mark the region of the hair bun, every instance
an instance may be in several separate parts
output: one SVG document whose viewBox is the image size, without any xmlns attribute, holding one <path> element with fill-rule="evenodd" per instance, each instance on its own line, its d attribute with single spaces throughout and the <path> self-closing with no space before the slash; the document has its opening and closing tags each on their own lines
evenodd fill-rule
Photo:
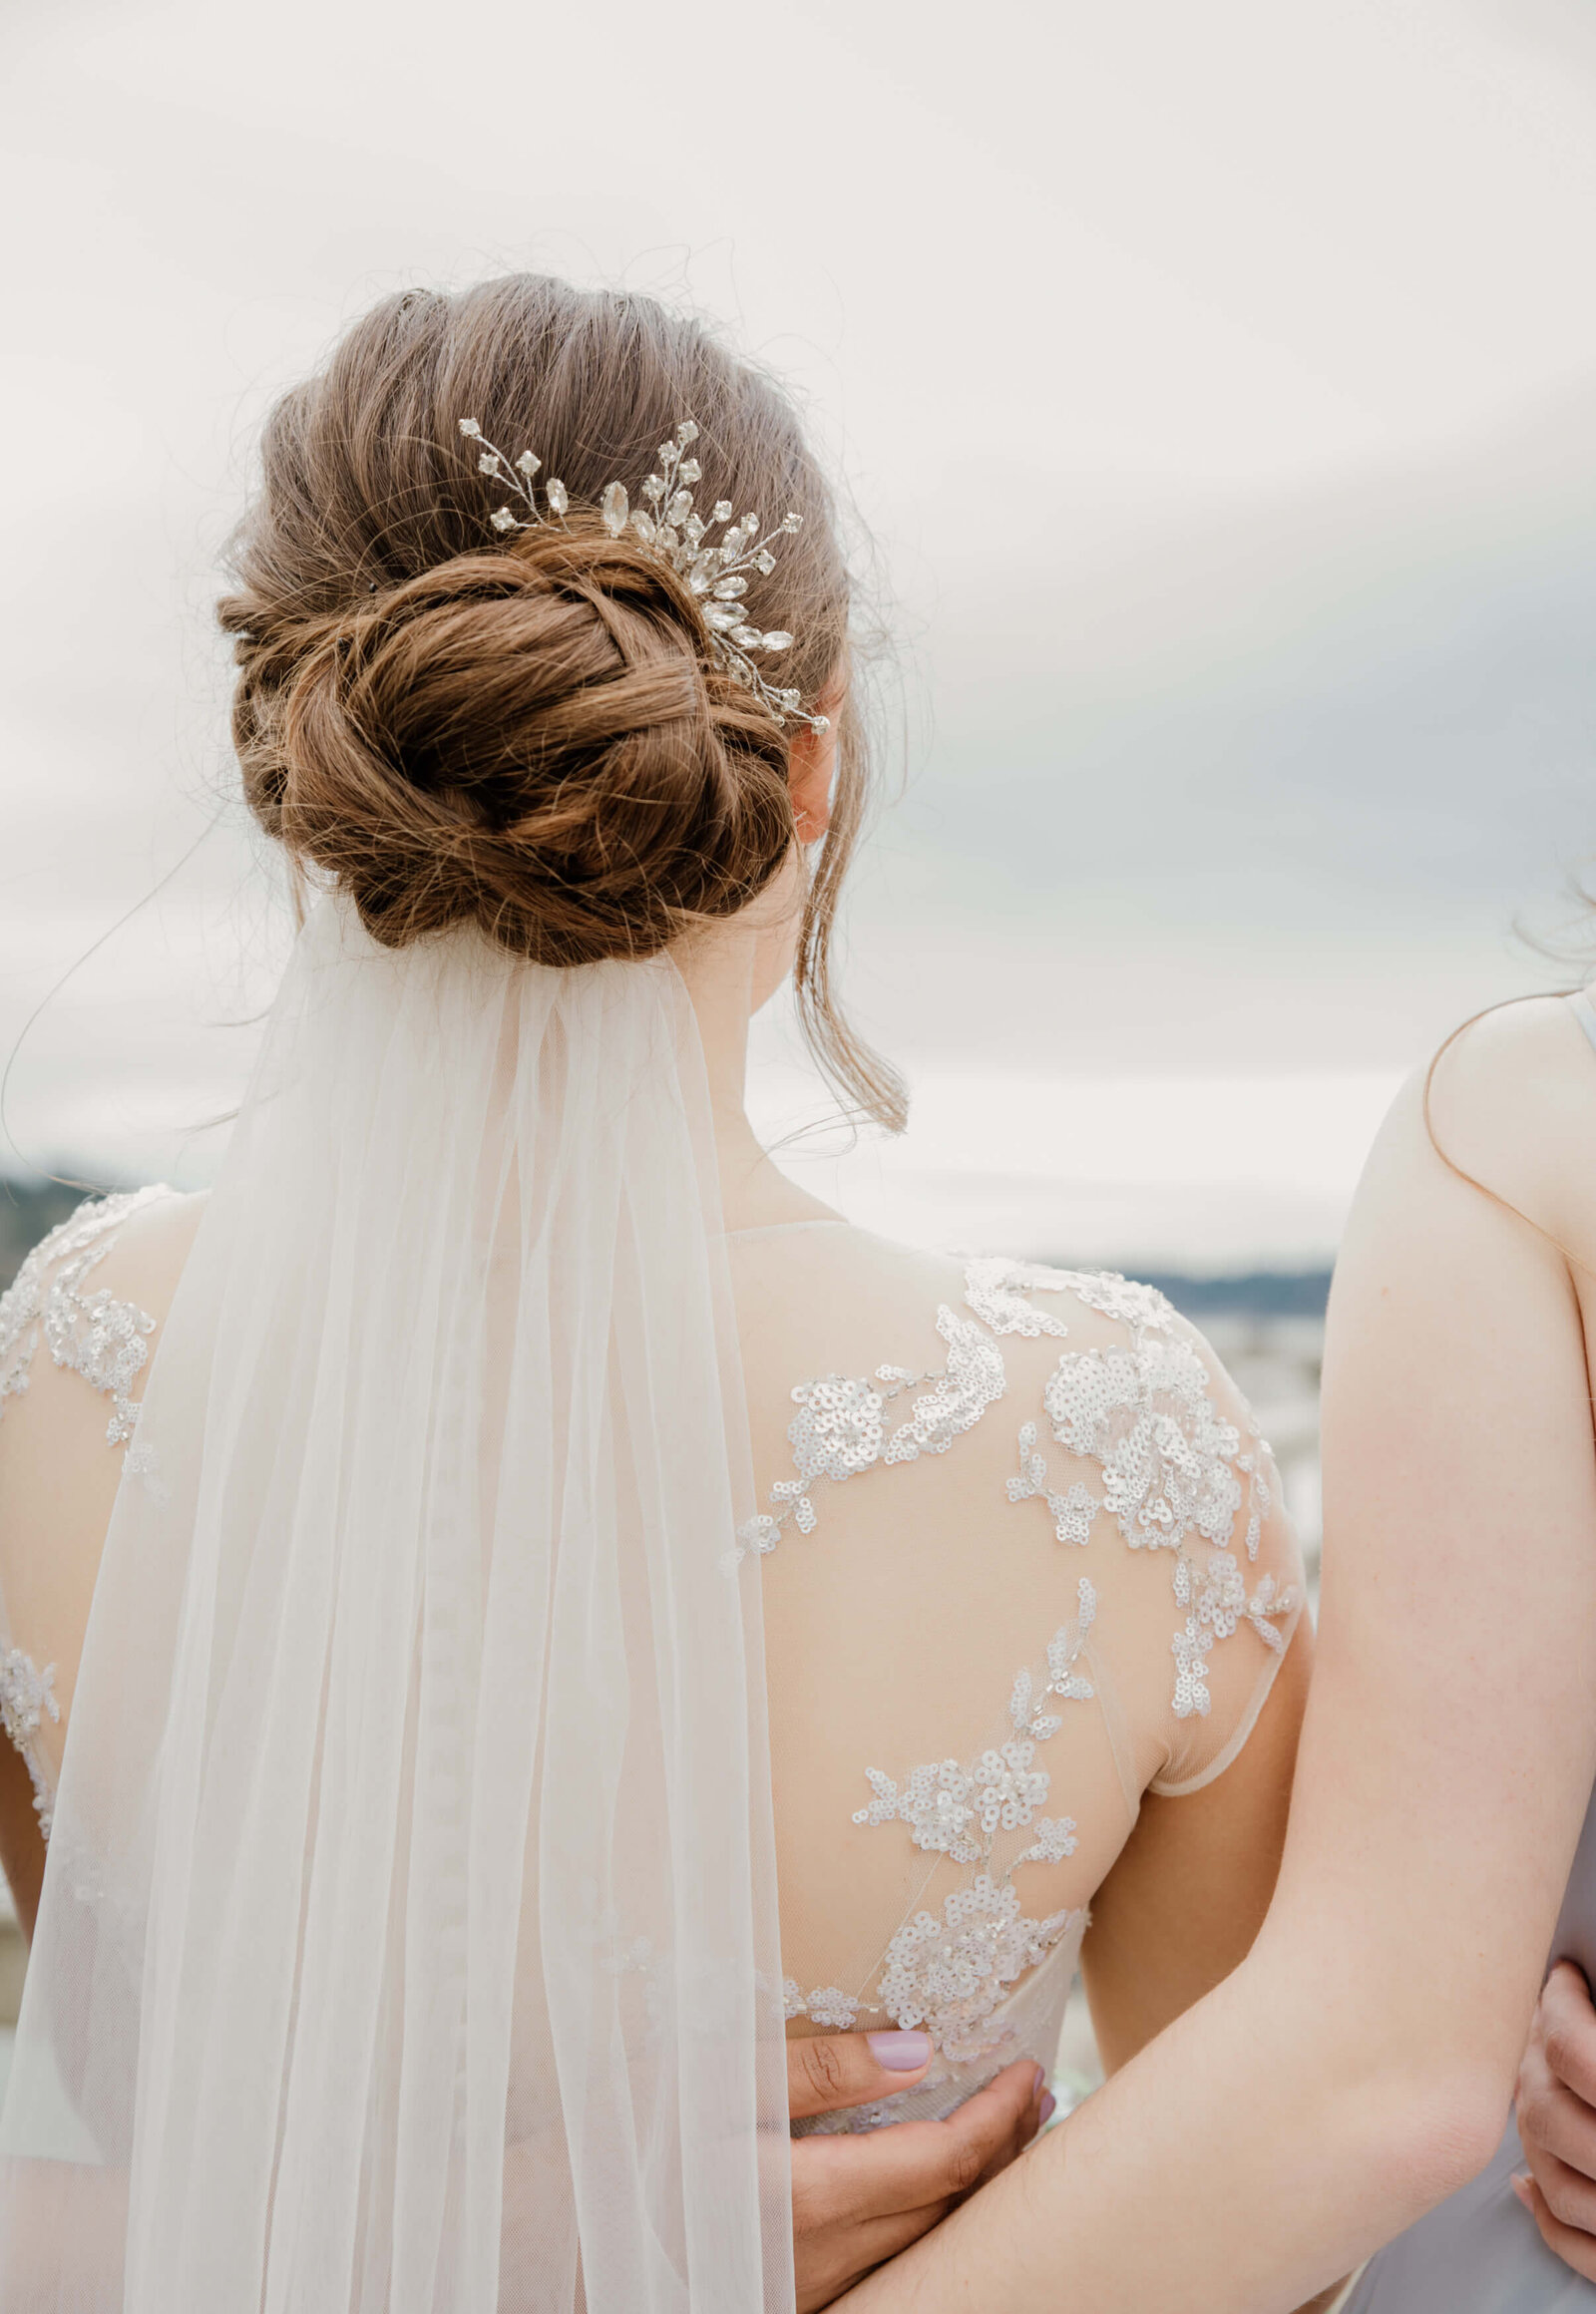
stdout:
<svg viewBox="0 0 1596 2314">
<path fill-rule="evenodd" d="M 347 612 L 300 624 L 272 647 L 257 635 L 246 640 L 234 725 L 250 808 L 293 854 L 333 875 L 376 940 L 393 947 L 469 922 L 510 951 L 558 966 L 656 952 L 694 917 L 730 915 L 769 882 L 793 838 L 785 736 L 766 712 L 709 661 L 697 606 L 673 574 L 639 545 L 577 516 L 566 530 L 523 533 L 511 548 L 461 555 Z"/>
</svg>

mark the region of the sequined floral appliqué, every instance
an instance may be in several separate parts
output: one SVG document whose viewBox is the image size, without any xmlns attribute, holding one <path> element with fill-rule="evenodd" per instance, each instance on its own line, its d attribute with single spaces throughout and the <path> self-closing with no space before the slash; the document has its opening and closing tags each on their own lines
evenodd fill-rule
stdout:
<svg viewBox="0 0 1596 2314">
<path fill-rule="evenodd" d="M 923 2027 L 944 2057 L 957 2064 L 982 2055 L 1002 2037 L 990 2022 L 1009 1988 L 1084 1918 L 1069 1908 L 1038 1919 L 1023 1913 L 1012 1874 L 1026 1862 L 1056 1864 L 1075 1852 L 1076 1826 L 1072 1817 L 1043 1815 L 1052 1779 L 1036 1752 L 1064 1724 L 1051 1702 L 1090 1701 L 1094 1687 L 1079 1667 L 1097 1610 L 1095 1589 L 1084 1576 L 1079 1581 L 1077 1618 L 1054 1633 L 1040 1674 L 1025 1668 L 1016 1677 L 1008 1704 L 1010 1737 L 965 1762 L 952 1758 L 915 1766 L 900 1784 L 877 1767 L 866 1770 L 875 1797 L 853 1817 L 857 1824 L 905 1823 L 916 1848 L 978 1869 L 969 1885 L 948 1895 L 939 1912 L 921 1911 L 904 1923 L 887 1947 L 873 2000 L 829 1985 L 804 1996 L 792 1980 L 786 1986 L 788 2018 L 802 2015 L 833 2030 L 851 2027 L 862 2007 L 884 2012 L 903 2028 Z M 995 1854 L 1000 1835 L 1026 1831 L 1032 1836 L 1000 1869 Z"/>
<path fill-rule="evenodd" d="M 1014 1885 L 982 1872 L 970 1886 L 947 1897 L 940 1916 L 921 1911 L 894 1937 L 880 1984 L 881 2005 L 901 2028 L 923 2027 L 946 2059 L 958 2064 L 982 2056 L 998 2040 L 988 2024 L 1006 1991 L 1020 1977 L 1036 1966 L 1082 1917 L 1079 1911 L 1062 1910 L 1037 1920 L 1022 1914 Z"/>
<path fill-rule="evenodd" d="M 1007 1388 L 1001 1352 L 981 1326 L 941 1305 L 936 1326 L 949 1351 L 943 1368 L 926 1370 L 885 1362 L 869 1378 L 833 1374 L 795 1386 L 790 1395 L 799 1410 L 786 1432 L 793 1451 L 794 1475 L 771 1486 L 768 1510 L 749 1519 L 737 1532 L 738 1555 L 773 1552 L 789 1524 L 808 1535 L 819 1520 L 813 1495 L 818 1481 L 841 1482 L 883 1464 L 892 1465 L 947 1451 Z M 907 1397 L 906 1417 L 893 1423 L 888 1409 Z"/>
</svg>

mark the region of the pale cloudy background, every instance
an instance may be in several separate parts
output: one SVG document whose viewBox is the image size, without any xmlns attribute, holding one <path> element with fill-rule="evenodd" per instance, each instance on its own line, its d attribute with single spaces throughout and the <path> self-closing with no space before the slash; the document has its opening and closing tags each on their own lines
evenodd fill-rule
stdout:
<svg viewBox="0 0 1596 2314">
<path fill-rule="evenodd" d="M 1200 1270 L 1325 1260 L 1366 1143 L 1400 1073 L 1466 1010 L 1553 975 L 1512 934 L 1574 922 L 1563 886 L 1596 849 L 1596 20 L 1585 0 L 1015 0 L 979 10 L 884 0 L 578 6 L 280 0 L 271 8 L 10 0 L 0 25 L 7 322 L 0 794 L 0 1054 L 82 952 L 137 910 L 43 1007 L 10 1068 L 7 1165 L 202 1179 L 218 1139 L 191 1131 L 234 1097 L 281 931 L 227 797 L 223 660 L 207 629 L 211 560 L 244 488 L 259 411 L 374 294 L 527 263 L 685 297 L 796 382 L 874 537 L 903 639 L 910 778 L 858 883 L 850 975 L 864 1019 L 911 1070 L 919 1107 L 907 1144 L 807 1162 L 860 1215 L 914 1233 Z M 764 1036 L 756 1099 L 773 1124 L 815 1114 L 778 1023 Z"/>
</svg>

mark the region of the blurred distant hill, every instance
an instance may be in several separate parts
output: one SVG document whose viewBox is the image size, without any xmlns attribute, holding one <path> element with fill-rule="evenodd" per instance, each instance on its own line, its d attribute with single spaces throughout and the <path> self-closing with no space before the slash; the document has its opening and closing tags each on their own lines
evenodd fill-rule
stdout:
<svg viewBox="0 0 1596 2314">
<path fill-rule="evenodd" d="M 1324 1318 L 1331 1279 L 1329 1268 L 1299 1272 L 1257 1271 L 1228 1276 L 1194 1278 L 1177 1273 L 1141 1272 L 1144 1282 L 1157 1286 L 1179 1310 L 1195 1320 L 1233 1314 L 1262 1318 Z"/>
<path fill-rule="evenodd" d="M 1315 1269 L 1301 1272 L 1253 1271 L 1234 1275 L 1194 1277 L 1172 1272 L 1137 1271 L 1142 1280 L 1159 1288 L 1183 1312 L 1197 1321 L 1232 1314 L 1260 1319 L 1323 1319 L 1330 1281 L 1329 1270 Z M 83 1202 L 84 1190 L 35 1177 L 17 1178 L 0 1175 L 0 1290 L 11 1283 L 27 1252 Z M 1067 1267 L 1090 1267 L 1057 1254 L 1044 1257 Z"/>
</svg>

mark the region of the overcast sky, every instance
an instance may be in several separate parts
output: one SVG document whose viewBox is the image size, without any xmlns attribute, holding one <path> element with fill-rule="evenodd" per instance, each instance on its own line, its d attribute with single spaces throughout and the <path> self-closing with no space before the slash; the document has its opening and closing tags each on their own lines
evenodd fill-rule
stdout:
<svg viewBox="0 0 1596 2314">
<path fill-rule="evenodd" d="M 1170 1258 L 1298 1257 L 1322 1248 L 1394 1077 L 1467 1008 L 1549 976 L 1511 934 L 1568 924 L 1561 886 L 1596 849 L 1596 22 L 1584 0 L 1011 0 L 981 12 L 847 0 L 662 8 L 279 0 L 268 16 L 207 6 L 12 0 L 0 28 L 10 359 L 0 377 L 9 441 L 0 782 L 0 1050 L 80 954 L 172 870 L 172 882 L 51 1000 L 14 1061 L 6 1115 L 23 1160 L 74 1154 L 136 1174 L 206 1162 L 183 1130 L 231 1096 L 276 941 L 225 798 L 224 662 L 207 629 L 214 553 L 246 486 L 259 412 L 376 293 L 528 263 L 688 299 L 795 381 L 872 537 L 901 643 L 911 776 L 861 877 L 851 947 L 861 1010 L 922 1087 L 920 1127 L 862 1190 L 933 1225 L 983 1202 L 1025 1238 Z M 799 1097 L 774 1067 L 760 1096 L 773 1116 Z"/>
</svg>

